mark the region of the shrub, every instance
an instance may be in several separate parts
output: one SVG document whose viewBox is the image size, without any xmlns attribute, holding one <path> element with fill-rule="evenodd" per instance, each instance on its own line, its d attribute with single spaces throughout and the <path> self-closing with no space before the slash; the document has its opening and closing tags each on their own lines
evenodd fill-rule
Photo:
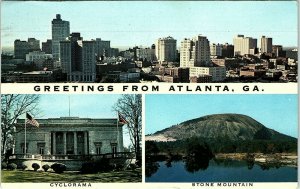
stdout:
<svg viewBox="0 0 300 189">
<path fill-rule="evenodd" d="M 25 170 L 27 167 L 27 165 L 23 164 L 20 166 L 20 169 Z"/>
<path fill-rule="evenodd" d="M 15 163 L 11 163 L 7 165 L 7 169 L 9 170 L 13 170 L 17 169 L 17 165 Z"/>
<path fill-rule="evenodd" d="M 109 160 L 105 158 L 99 160 L 98 161 L 90 162 L 83 163 L 80 171 L 82 172 L 80 173 L 90 173 L 107 172 L 113 170 L 113 168 L 116 168 L 116 166 L 112 166 L 109 164 Z"/>
<path fill-rule="evenodd" d="M 43 168 L 46 173 L 47 171 L 50 167 L 50 166 L 46 164 L 41 167 Z"/>
<path fill-rule="evenodd" d="M 7 167 L 7 163 L 3 162 L 1 164 L 1 169 L 6 169 Z"/>
<path fill-rule="evenodd" d="M 35 171 L 37 171 L 40 167 L 40 165 L 36 163 L 34 163 L 33 162 L 32 167 L 34 170 Z"/>
<path fill-rule="evenodd" d="M 51 165 L 51 168 L 55 171 L 53 172 L 59 173 L 63 173 L 66 169 L 66 165 L 59 163 L 55 163 Z"/>
</svg>

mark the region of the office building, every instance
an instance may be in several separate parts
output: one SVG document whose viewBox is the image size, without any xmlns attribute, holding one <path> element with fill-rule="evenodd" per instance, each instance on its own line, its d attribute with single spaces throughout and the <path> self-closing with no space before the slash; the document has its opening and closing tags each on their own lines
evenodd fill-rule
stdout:
<svg viewBox="0 0 300 189">
<path fill-rule="evenodd" d="M 156 41 L 155 48 L 155 54 L 159 62 L 171 62 L 176 61 L 177 57 L 177 50 L 176 45 L 177 41 L 173 38 L 169 36 L 169 37 L 164 38 L 160 38 Z"/>
<path fill-rule="evenodd" d="M 55 19 L 52 20 L 52 52 L 54 60 L 60 60 L 60 41 L 65 41 L 66 39 L 70 34 L 70 25 L 68 21 L 65 21 L 61 19 L 61 15 L 59 14 L 57 14 Z"/>
<path fill-rule="evenodd" d="M 242 56 L 248 54 L 252 54 L 256 53 L 257 45 L 257 39 L 256 39 L 249 37 L 244 37 L 244 35 L 238 35 L 233 39 L 234 51 L 234 55 L 240 55 Z"/>
</svg>

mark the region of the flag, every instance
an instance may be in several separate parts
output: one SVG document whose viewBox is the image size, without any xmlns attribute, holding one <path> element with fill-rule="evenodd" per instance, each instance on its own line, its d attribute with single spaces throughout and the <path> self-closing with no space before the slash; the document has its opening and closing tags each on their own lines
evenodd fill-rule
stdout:
<svg viewBox="0 0 300 189">
<path fill-rule="evenodd" d="M 34 126 L 39 127 L 39 123 L 30 115 L 27 113 L 26 114 L 26 119 L 27 117 L 26 123 L 28 123 Z"/>
<path fill-rule="evenodd" d="M 124 117 L 118 112 L 118 116 L 119 122 L 123 124 L 127 124 L 128 123 Z"/>
</svg>

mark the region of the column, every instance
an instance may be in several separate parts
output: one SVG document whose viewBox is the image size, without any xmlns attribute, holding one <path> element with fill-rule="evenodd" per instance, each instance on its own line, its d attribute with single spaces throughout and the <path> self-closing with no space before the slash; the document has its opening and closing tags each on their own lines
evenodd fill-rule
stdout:
<svg viewBox="0 0 300 189">
<path fill-rule="evenodd" d="M 88 140 L 87 136 L 87 132 L 84 132 L 84 154 L 87 155 L 88 154 L 87 147 L 88 149 L 87 144 L 88 144 L 87 141 Z"/>
<path fill-rule="evenodd" d="M 67 149 L 66 142 L 66 132 L 63 132 L 63 145 L 64 153 L 62 154 L 66 155 L 67 154 L 66 149 Z"/>
<path fill-rule="evenodd" d="M 52 146 L 53 152 L 52 150 L 52 155 L 56 154 L 56 132 L 51 133 L 53 134 L 52 140 L 53 138 L 52 142 Z"/>
<path fill-rule="evenodd" d="M 75 131 L 73 132 L 74 142 L 74 155 L 77 155 L 77 132 Z"/>
</svg>

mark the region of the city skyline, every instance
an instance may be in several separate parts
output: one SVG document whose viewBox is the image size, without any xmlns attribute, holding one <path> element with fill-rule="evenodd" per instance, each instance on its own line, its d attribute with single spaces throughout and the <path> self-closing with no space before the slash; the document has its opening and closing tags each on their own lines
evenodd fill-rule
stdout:
<svg viewBox="0 0 300 189">
<path fill-rule="evenodd" d="M 177 40 L 177 46 L 180 46 L 180 42 L 185 38 L 191 38 L 199 34 L 206 36 L 211 43 L 233 43 L 233 37 L 240 34 L 258 39 L 262 36 L 273 38 L 273 44 L 283 45 L 284 47 L 297 46 L 297 1 L 276 2 L 243 2 L 167 2 L 86 2 L 20 2 L 6 1 L 2 3 L 2 8 L 1 44 L 3 48 L 13 47 L 14 40 L 18 39 L 25 40 L 28 38 L 33 37 L 43 42 L 51 38 L 51 21 L 57 14 L 61 14 L 62 19 L 70 22 L 70 33 L 75 32 L 80 32 L 84 40 L 100 38 L 104 40 L 110 40 L 112 47 L 125 47 L 139 46 L 150 47 L 159 38 L 170 36 Z M 78 12 L 85 16 L 79 16 Z M 27 9 L 31 10 L 29 15 Z M 219 14 L 221 10 L 223 14 Z"/>
<path fill-rule="evenodd" d="M 243 94 L 227 95 L 223 94 L 219 95 L 177 95 L 173 94 L 171 95 L 146 95 L 145 102 L 145 109 L 146 113 L 145 122 L 145 134 L 152 134 L 161 130 L 183 122 L 189 120 L 212 114 L 233 113 L 246 115 L 251 117 L 269 128 L 290 136 L 297 137 L 298 135 L 298 120 L 297 95 L 288 94 L 282 95 L 249 95 Z"/>
</svg>

